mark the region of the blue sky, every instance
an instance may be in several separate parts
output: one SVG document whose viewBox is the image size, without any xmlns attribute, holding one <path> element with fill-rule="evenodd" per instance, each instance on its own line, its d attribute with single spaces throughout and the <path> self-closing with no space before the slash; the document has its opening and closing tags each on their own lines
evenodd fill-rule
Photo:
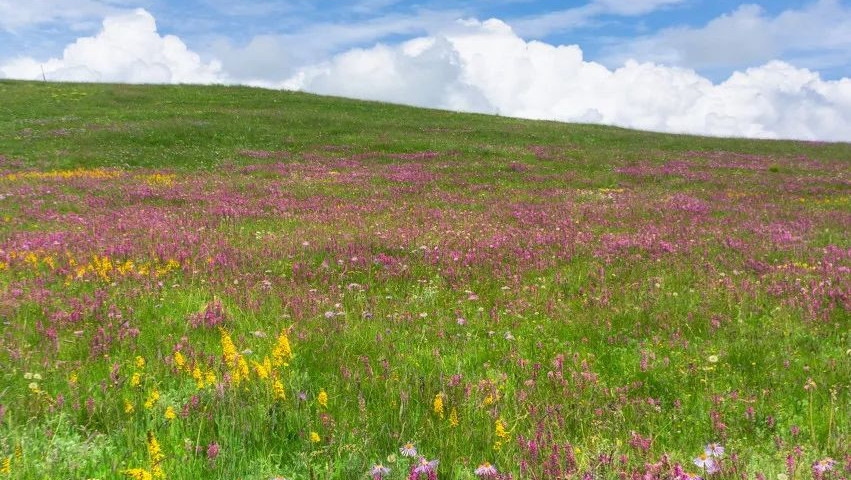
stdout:
<svg viewBox="0 0 851 480">
<path fill-rule="evenodd" d="M 533 118 L 600 123 L 663 131 L 754 137 L 851 140 L 851 0 L 489 0 L 421 0 L 416 2 L 387 0 L 0 0 L 0 78 L 41 79 L 43 69 L 49 80 L 148 83 L 221 83 L 292 89 L 423 106 Z"/>
</svg>

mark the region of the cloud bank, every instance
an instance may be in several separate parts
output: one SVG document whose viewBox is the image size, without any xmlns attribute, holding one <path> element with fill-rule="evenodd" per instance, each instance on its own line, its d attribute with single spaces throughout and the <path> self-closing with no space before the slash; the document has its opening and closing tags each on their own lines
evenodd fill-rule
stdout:
<svg viewBox="0 0 851 480">
<path fill-rule="evenodd" d="M 9 78 L 30 79 L 42 79 L 42 68 L 48 80 L 65 81 L 147 83 L 220 83 L 226 80 L 217 61 L 205 63 L 177 37 L 172 35 L 160 36 L 153 16 L 141 8 L 130 12 L 107 17 L 103 22 L 102 30 L 95 36 L 81 38 L 66 47 L 61 58 L 52 58 L 43 62 L 27 57 L 18 58 L 0 66 L 0 76 Z"/>
<path fill-rule="evenodd" d="M 792 59 L 793 63 L 814 68 L 828 68 L 848 65 L 851 61 L 851 6 L 844 5 L 838 0 L 819 0 L 800 9 L 788 9 L 772 17 L 761 5 L 744 4 L 728 14 L 721 15 L 700 27 L 681 27 L 667 28 L 651 35 L 631 39 L 627 42 L 617 42 L 608 48 L 607 63 L 621 64 L 628 59 L 652 61 L 704 70 L 718 68 L 749 66 L 781 57 Z"/>
<path fill-rule="evenodd" d="M 628 60 L 614 71 L 598 63 L 586 61 L 579 46 L 556 46 L 536 41 L 528 42 L 516 35 L 509 26 L 498 20 L 466 21 L 440 35 L 416 39 L 397 46 L 379 45 L 373 48 L 352 50 L 321 64 L 308 67 L 281 85 L 287 88 L 367 99 L 382 100 L 455 110 L 469 110 L 517 117 L 607 124 L 657 131 L 724 136 L 834 140 L 851 140 L 851 79 L 825 81 L 816 73 L 777 61 L 736 73 L 718 85 L 690 70 Z"/>
<path fill-rule="evenodd" d="M 828 82 L 814 72 L 774 60 L 736 73 L 717 84 L 688 69 L 626 59 L 617 69 L 583 59 L 581 47 L 524 40 L 502 21 L 460 21 L 437 33 L 400 43 L 346 51 L 321 62 L 286 70 L 295 73 L 285 80 L 269 78 L 250 81 L 257 85 L 455 110 L 482 112 L 518 117 L 607 124 L 658 131 L 709 135 L 851 141 L 851 78 Z M 81 38 L 66 48 L 62 57 L 39 62 L 31 58 L 18 58 L 0 66 L 0 77 L 40 79 L 42 66 L 50 80 L 99 81 L 142 83 L 244 83 L 239 72 L 226 72 L 218 61 L 205 62 L 177 37 L 159 35 L 153 17 L 142 9 L 107 18 L 97 36 Z"/>
</svg>

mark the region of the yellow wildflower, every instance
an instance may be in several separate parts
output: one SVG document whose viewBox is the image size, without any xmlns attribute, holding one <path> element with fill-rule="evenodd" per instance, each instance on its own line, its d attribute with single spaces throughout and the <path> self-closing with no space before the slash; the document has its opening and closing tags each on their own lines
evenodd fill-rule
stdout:
<svg viewBox="0 0 851 480">
<path fill-rule="evenodd" d="M 237 364 L 238 353 L 228 332 L 221 328 L 220 327 L 221 342 L 223 357 L 227 365 L 231 368 L 235 368 Z"/>
<path fill-rule="evenodd" d="M 495 422 L 495 435 L 501 439 L 508 439 L 510 434 L 505 430 L 505 426 L 501 419 L 498 418 Z"/>
<path fill-rule="evenodd" d="M 457 410 L 454 406 L 450 412 L 449 421 L 449 422 L 452 428 L 457 427 L 459 424 L 459 420 Z"/>
<path fill-rule="evenodd" d="M 180 369 L 182 369 L 185 363 L 185 359 L 181 352 L 179 351 L 178 351 L 174 353 L 174 361 L 176 366 Z"/>
<path fill-rule="evenodd" d="M 205 374 L 205 379 L 204 379 L 208 386 L 209 385 L 214 385 L 216 382 L 216 377 L 215 372 L 211 371 L 213 370 L 208 370 Z"/>
<path fill-rule="evenodd" d="M 274 394 L 275 399 L 282 400 L 282 401 L 286 399 L 285 391 L 283 383 L 280 380 L 276 379 L 273 386 Z"/>
<path fill-rule="evenodd" d="M 144 405 L 145 409 L 151 409 L 153 406 L 158 400 L 160 396 L 160 395 L 157 389 L 155 388 L 156 389 L 152 390 L 147 399 Z"/>
<path fill-rule="evenodd" d="M 310 440 L 312 443 L 316 443 L 320 442 L 321 439 L 318 433 L 314 431 L 313 430 L 310 434 Z"/>
<path fill-rule="evenodd" d="M 192 372 L 192 376 L 196 381 L 197 388 L 200 390 L 204 388 L 205 386 L 204 384 L 204 380 L 202 376 L 202 373 L 198 365 L 196 364 Z"/>
<path fill-rule="evenodd" d="M 328 402 L 328 395 L 324 389 L 321 389 L 319 394 L 317 398 L 319 405 L 323 407 L 323 408 L 327 408 Z"/>
<path fill-rule="evenodd" d="M 0 464 L 0 474 L 10 474 L 11 472 L 11 456 L 7 456 L 7 457 L 3 459 L 2 464 Z"/>
<path fill-rule="evenodd" d="M 250 370 L 246 361 L 242 356 L 239 356 L 237 362 L 238 367 L 241 377 L 247 380 L 250 375 Z"/>
<path fill-rule="evenodd" d="M 76 372 L 71 372 L 70 376 L 69 377 L 69 383 L 72 385 L 76 385 L 78 382 L 78 376 Z"/>
<path fill-rule="evenodd" d="M 175 411 L 173 407 L 169 405 L 166 409 L 164 415 L 166 419 L 170 421 L 175 419 L 176 415 Z"/>
<path fill-rule="evenodd" d="M 288 338 L 286 332 L 282 332 L 278 337 L 276 345 L 273 350 L 273 365 L 276 367 L 287 365 L 292 358 L 292 354 Z"/>
<path fill-rule="evenodd" d="M 160 446 L 152 432 L 148 431 L 147 436 L 148 450 L 151 466 L 151 473 L 154 478 L 164 478 L 164 474 L 160 465 L 164 458 L 164 455 L 161 450 Z"/>
<path fill-rule="evenodd" d="M 126 414 L 131 414 L 133 413 L 135 409 L 133 403 L 128 400 L 124 399 L 124 410 Z"/>
<path fill-rule="evenodd" d="M 144 369 L 146 364 L 146 361 L 144 357 L 140 356 L 136 356 L 135 358 L 135 362 L 136 368 L 140 369 Z"/>
<path fill-rule="evenodd" d="M 140 385 L 141 381 L 141 374 L 138 372 L 134 372 L 131 378 L 131 386 L 133 387 L 137 387 Z"/>
<path fill-rule="evenodd" d="M 254 361 L 253 364 L 254 370 L 257 375 L 259 379 L 263 380 L 267 379 L 269 375 L 268 371 L 264 365 L 258 362 Z"/>
<path fill-rule="evenodd" d="M 144 469 L 138 468 L 133 469 L 128 469 L 121 471 L 122 474 L 135 480 L 152 480 L 152 476 L 151 473 Z"/>
<path fill-rule="evenodd" d="M 434 398 L 433 405 L 433 409 L 435 413 L 442 419 L 444 418 L 444 413 L 443 398 L 442 394 L 438 393 Z"/>
</svg>

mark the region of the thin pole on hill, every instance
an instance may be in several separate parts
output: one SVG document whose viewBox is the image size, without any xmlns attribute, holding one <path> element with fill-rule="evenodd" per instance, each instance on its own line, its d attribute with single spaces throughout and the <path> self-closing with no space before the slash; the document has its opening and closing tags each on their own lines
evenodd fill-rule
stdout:
<svg viewBox="0 0 851 480">
<path fill-rule="evenodd" d="M 43 65 L 40 65 L 41 69 L 42 76 L 43 78 L 43 80 L 46 84 L 46 78 L 44 70 Z"/>
</svg>

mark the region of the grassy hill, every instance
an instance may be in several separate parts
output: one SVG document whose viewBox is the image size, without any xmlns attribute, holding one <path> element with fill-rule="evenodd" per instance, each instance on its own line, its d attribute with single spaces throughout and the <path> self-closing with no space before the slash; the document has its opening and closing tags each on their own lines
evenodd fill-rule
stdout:
<svg viewBox="0 0 851 480">
<path fill-rule="evenodd" d="M 0 432 L 0 478 L 45 478 L 400 479 L 427 477 L 431 468 L 439 479 L 648 478 L 846 478 L 851 468 L 851 144 L 706 138 L 640 132 L 610 127 L 530 121 L 237 87 L 90 85 L 0 81 Z M 479 468 L 487 461 L 500 472 L 494 476 Z"/>
</svg>

